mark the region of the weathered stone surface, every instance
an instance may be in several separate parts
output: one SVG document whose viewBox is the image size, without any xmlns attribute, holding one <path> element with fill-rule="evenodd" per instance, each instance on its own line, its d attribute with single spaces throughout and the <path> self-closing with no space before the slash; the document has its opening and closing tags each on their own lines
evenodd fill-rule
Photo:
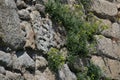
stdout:
<svg viewBox="0 0 120 80">
<path fill-rule="evenodd" d="M 120 27 L 118 23 L 114 23 L 112 24 L 108 21 L 103 20 L 106 24 L 107 22 L 107 27 L 109 28 L 105 29 L 101 32 L 103 36 L 104 36 L 111 39 L 111 40 L 116 42 L 116 43 L 120 44 Z M 108 22 L 109 22 L 109 23 L 108 24 Z"/>
<path fill-rule="evenodd" d="M 22 74 L 17 73 L 13 73 L 9 71 L 6 71 L 6 75 L 5 75 L 8 79 L 9 80 L 24 80 L 24 78 L 20 75 Z M 3 80 L 4 80 L 4 79 L 3 78 Z"/>
<path fill-rule="evenodd" d="M 33 59 L 31 59 L 31 57 L 25 52 L 15 60 L 13 64 L 13 68 L 15 69 L 22 70 L 22 69 L 27 68 L 34 69 L 35 65 L 35 61 L 34 63 Z"/>
<path fill-rule="evenodd" d="M 59 76 L 60 80 L 77 80 L 77 79 L 74 73 L 72 73 L 67 65 L 68 64 L 64 64 L 64 65 L 61 69 L 60 71 L 59 69 Z"/>
<path fill-rule="evenodd" d="M 117 15 L 118 10 L 117 9 L 116 5 L 105 0 L 93 0 L 92 6 L 92 10 L 97 13 L 101 15 L 106 16 L 106 15 L 109 16 L 113 16 Z"/>
<path fill-rule="evenodd" d="M 6 72 L 4 68 L 5 67 L 0 66 L 0 74 L 5 74 Z"/>
<path fill-rule="evenodd" d="M 30 20 L 29 10 L 28 12 L 26 9 L 21 9 L 23 10 L 18 11 L 18 16 L 19 14 L 20 19 L 24 20 L 28 20 L 26 21 Z"/>
<path fill-rule="evenodd" d="M 17 0 L 16 4 L 18 9 L 23 9 L 27 8 L 27 4 L 23 1 L 21 0 Z"/>
<path fill-rule="evenodd" d="M 120 25 L 117 23 L 113 23 L 112 26 L 111 32 L 111 36 L 120 40 Z"/>
<path fill-rule="evenodd" d="M 107 37 L 111 37 L 111 34 L 112 22 L 108 20 L 101 19 L 101 21 L 104 23 L 102 24 L 107 26 L 108 27 L 101 32 L 102 35 Z M 104 27 L 104 26 L 103 25 L 103 27 Z"/>
<path fill-rule="evenodd" d="M 50 68 L 47 68 L 43 71 L 45 72 L 41 72 L 37 70 L 35 74 L 35 80 L 56 80 L 56 78 L 55 74 L 52 73 L 49 69 Z"/>
<path fill-rule="evenodd" d="M 105 38 L 105 37 L 101 35 L 97 35 L 96 37 L 97 43 L 97 49 L 98 53 L 97 51 L 97 56 L 92 56 L 92 60 L 94 64 L 95 63 L 97 65 L 99 65 L 102 70 L 105 74 L 105 76 L 111 77 L 113 79 L 118 79 L 119 80 L 120 78 L 120 74 L 119 76 L 120 70 L 120 61 L 119 63 L 120 59 L 120 47 L 116 41 L 116 40 L 109 38 Z M 112 28 L 111 30 L 113 30 Z"/>
<path fill-rule="evenodd" d="M 36 4 L 35 6 L 36 10 L 42 13 L 45 13 L 45 6 L 40 4 Z"/>
<path fill-rule="evenodd" d="M 1 74 L 0 75 L 0 80 L 7 80 L 9 79 L 5 76 Z"/>
<path fill-rule="evenodd" d="M 35 49 L 35 34 L 33 28 L 32 29 L 31 24 L 25 21 L 22 21 L 24 22 L 20 22 L 22 23 L 20 24 L 24 34 L 25 34 L 25 36 L 26 40 L 25 38 L 26 42 L 24 48 L 27 47 L 32 47 L 30 48 Z"/>
<path fill-rule="evenodd" d="M 36 68 L 38 69 L 39 68 L 43 68 L 47 66 L 48 64 L 47 60 L 43 57 L 41 56 L 37 56 L 36 59 Z"/>
<path fill-rule="evenodd" d="M 120 78 L 120 73 L 119 75 L 120 71 L 120 62 L 115 60 L 110 59 L 105 57 L 97 56 L 92 56 L 92 59 L 91 59 L 94 63 L 95 64 L 99 66 L 104 73 L 104 76 L 111 77 L 111 79 L 115 79 L 119 80 Z"/>
<path fill-rule="evenodd" d="M 55 32 L 55 29 L 54 31 L 53 26 L 51 20 L 50 20 L 48 15 L 46 15 L 46 18 L 41 18 L 41 17 L 38 11 L 32 11 L 30 15 L 31 17 L 32 22 L 31 20 L 34 30 L 34 31 L 36 34 L 36 45 L 39 50 L 42 50 L 46 52 L 48 51 L 49 47 L 53 47 L 51 46 L 56 47 L 61 47 L 59 46 L 64 45 L 65 41 L 65 38 L 61 37 L 62 31 L 61 34 L 59 32 Z"/>
<path fill-rule="evenodd" d="M 4 41 L 6 45 L 11 46 L 11 47 L 16 49 L 17 48 L 22 48 L 24 44 L 23 43 L 24 40 L 22 34 L 21 33 L 20 24 L 19 26 L 20 22 L 18 15 L 16 11 L 16 5 L 14 1 L 15 0 L 0 0 L 0 32 L 1 30 L 0 35 L 2 34 L 3 35 L 2 38 L 3 42 Z M 1 42 L 0 45 L 2 44 Z"/>
<path fill-rule="evenodd" d="M 97 42 L 97 46 L 98 54 L 103 55 L 105 54 L 107 57 L 107 55 L 112 57 L 118 59 L 120 58 L 120 54 L 119 56 L 120 53 L 120 49 L 119 51 L 120 48 L 118 44 L 117 45 L 116 41 L 114 41 L 108 38 L 105 38 L 105 37 L 101 35 L 97 35 L 96 38 Z"/>
<path fill-rule="evenodd" d="M 24 75 L 25 80 L 36 80 L 33 74 L 27 73 L 22 74 Z"/>
<path fill-rule="evenodd" d="M 34 11 L 30 14 L 32 21 L 33 25 L 32 23 L 35 32 L 36 34 L 36 43 L 37 47 L 39 50 L 48 51 L 48 47 L 50 46 L 51 40 L 53 36 L 52 24 L 51 21 L 46 19 L 42 20 L 38 11 Z"/>
<path fill-rule="evenodd" d="M 7 66 L 5 65 L 10 65 L 12 62 L 12 58 L 11 60 L 12 56 L 8 53 L 6 53 L 2 51 L 0 51 L 0 60 L 1 64 L 0 65 Z"/>
</svg>

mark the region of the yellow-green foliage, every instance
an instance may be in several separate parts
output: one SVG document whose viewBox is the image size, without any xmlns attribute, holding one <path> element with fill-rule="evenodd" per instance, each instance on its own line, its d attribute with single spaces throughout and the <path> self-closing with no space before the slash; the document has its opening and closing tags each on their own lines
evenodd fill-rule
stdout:
<svg viewBox="0 0 120 80">
<path fill-rule="evenodd" d="M 55 48 L 51 48 L 48 53 L 48 60 L 50 69 L 53 69 L 51 70 L 56 71 L 60 68 L 62 68 L 60 67 L 64 64 L 65 60 L 66 59 L 62 56 L 62 52 L 61 54 L 59 50 Z"/>
</svg>

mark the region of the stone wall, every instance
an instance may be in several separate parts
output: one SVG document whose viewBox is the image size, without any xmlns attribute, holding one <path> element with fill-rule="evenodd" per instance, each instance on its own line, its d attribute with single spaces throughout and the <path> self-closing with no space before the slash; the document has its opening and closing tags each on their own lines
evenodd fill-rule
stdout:
<svg viewBox="0 0 120 80">
<path fill-rule="evenodd" d="M 50 48 L 53 47 L 58 49 L 66 54 L 67 52 L 65 45 L 66 39 L 66 32 L 63 26 L 57 25 L 57 23 L 53 23 L 50 18 L 49 14 L 45 13 L 45 6 L 42 4 L 48 1 L 46 0 L 0 0 L 0 80 L 77 80 L 75 73 L 74 72 L 73 74 L 74 70 L 80 71 L 79 70 L 83 69 L 84 64 L 88 64 L 89 62 L 88 58 L 82 59 L 77 57 L 74 64 L 68 65 L 66 62 L 63 66 L 58 72 L 58 74 L 57 74 L 50 70 L 48 66 L 49 66 L 47 58 L 47 53 Z M 105 73 L 102 75 L 109 77 L 116 80 L 120 80 L 120 20 L 119 22 L 120 14 L 120 1 L 118 0 L 93 0 L 90 10 L 96 17 L 97 19 L 101 20 L 103 24 L 107 24 L 108 28 L 102 31 L 99 35 L 95 35 L 95 36 L 97 43 L 97 53 L 92 54 L 90 60 L 92 60 L 94 64 L 99 65 L 102 70 Z M 63 3 L 69 3 L 69 4 L 73 3 L 78 0 L 62 0 Z"/>
</svg>

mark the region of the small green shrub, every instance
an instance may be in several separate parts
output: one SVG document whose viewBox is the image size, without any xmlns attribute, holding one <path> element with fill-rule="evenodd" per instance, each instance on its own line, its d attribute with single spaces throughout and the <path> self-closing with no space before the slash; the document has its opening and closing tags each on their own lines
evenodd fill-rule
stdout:
<svg viewBox="0 0 120 80">
<path fill-rule="evenodd" d="M 48 53 L 48 58 L 49 66 L 51 70 L 56 71 L 60 68 L 62 68 L 60 67 L 64 64 L 65 60 L 66 59 L 62 56 L 62 52 L 61 54 L 58 49 L 54 48 L 51 48 Z"/>
<path fill-rule="evenodd" d="M 95 65 L 91 63 L 88 67 L 88 71 L 87 74 L 91 79 L 92 80 L 100 80 L 100 79 L 102 75 L 102 73 L 100 67 Z"/>
<path fill-rule="evenodd" d="M 77 80 L 100 80 L 100 79 L 102 75 L 101 68 L 100 70 L 99 66 L 97 66 L 92 63 L 91 62 L 89 66 L 87 66 L 87 69 L 83 72 L 81 72 L 77 73 Z M 106 80 L 107 80 L 107 79 L 106 78 Z"/>
</svg>

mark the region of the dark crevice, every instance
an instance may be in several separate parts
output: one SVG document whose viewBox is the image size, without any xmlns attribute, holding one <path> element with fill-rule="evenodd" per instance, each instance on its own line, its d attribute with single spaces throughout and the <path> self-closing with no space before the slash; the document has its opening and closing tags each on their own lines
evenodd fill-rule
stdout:
<svg viewBox="0 0 120 80">
<path fill-rule="evenodd" d="M 102 53 L 98 54 L 100 53 L 95 53 L 91 55 L 93 55 L 103 57 L 107 58 L 118 61 L 120 62 L 120 58 L 116 58 L 110 55 Z"/>
<path fill-rule="evenodd" d="M 35 68 L 27 68 L 25 69 L 31 73 L 31 74 L 35 74 Z"/>
<path fill-rule="evenodd" d="M 116 17 L 114 16 L 110 16 L 105 14 L 101 14 L 94 11 L 93 10 L 93 14 L 99 18 L 102 19 L 109 19 L 112 23 L 116 22 Z"/>
<path fill-rule="evenodd" d="M 18 73 L 22 75 L 22 72 L 20 70 L 14 69 L 11 67 L 13 66 L 9 67 L 6 65 L 1 65 L 6 69 L 4 70 L 9 71 L 14 73 Z M 4 75 L 5 75 L 5 74 L 4 73 Z"/>
<path fill-rule="evenodd" d="M 43 73 L 45 71 L 46 67 L 45 66 L 37 69 Z"/>
</svg>

